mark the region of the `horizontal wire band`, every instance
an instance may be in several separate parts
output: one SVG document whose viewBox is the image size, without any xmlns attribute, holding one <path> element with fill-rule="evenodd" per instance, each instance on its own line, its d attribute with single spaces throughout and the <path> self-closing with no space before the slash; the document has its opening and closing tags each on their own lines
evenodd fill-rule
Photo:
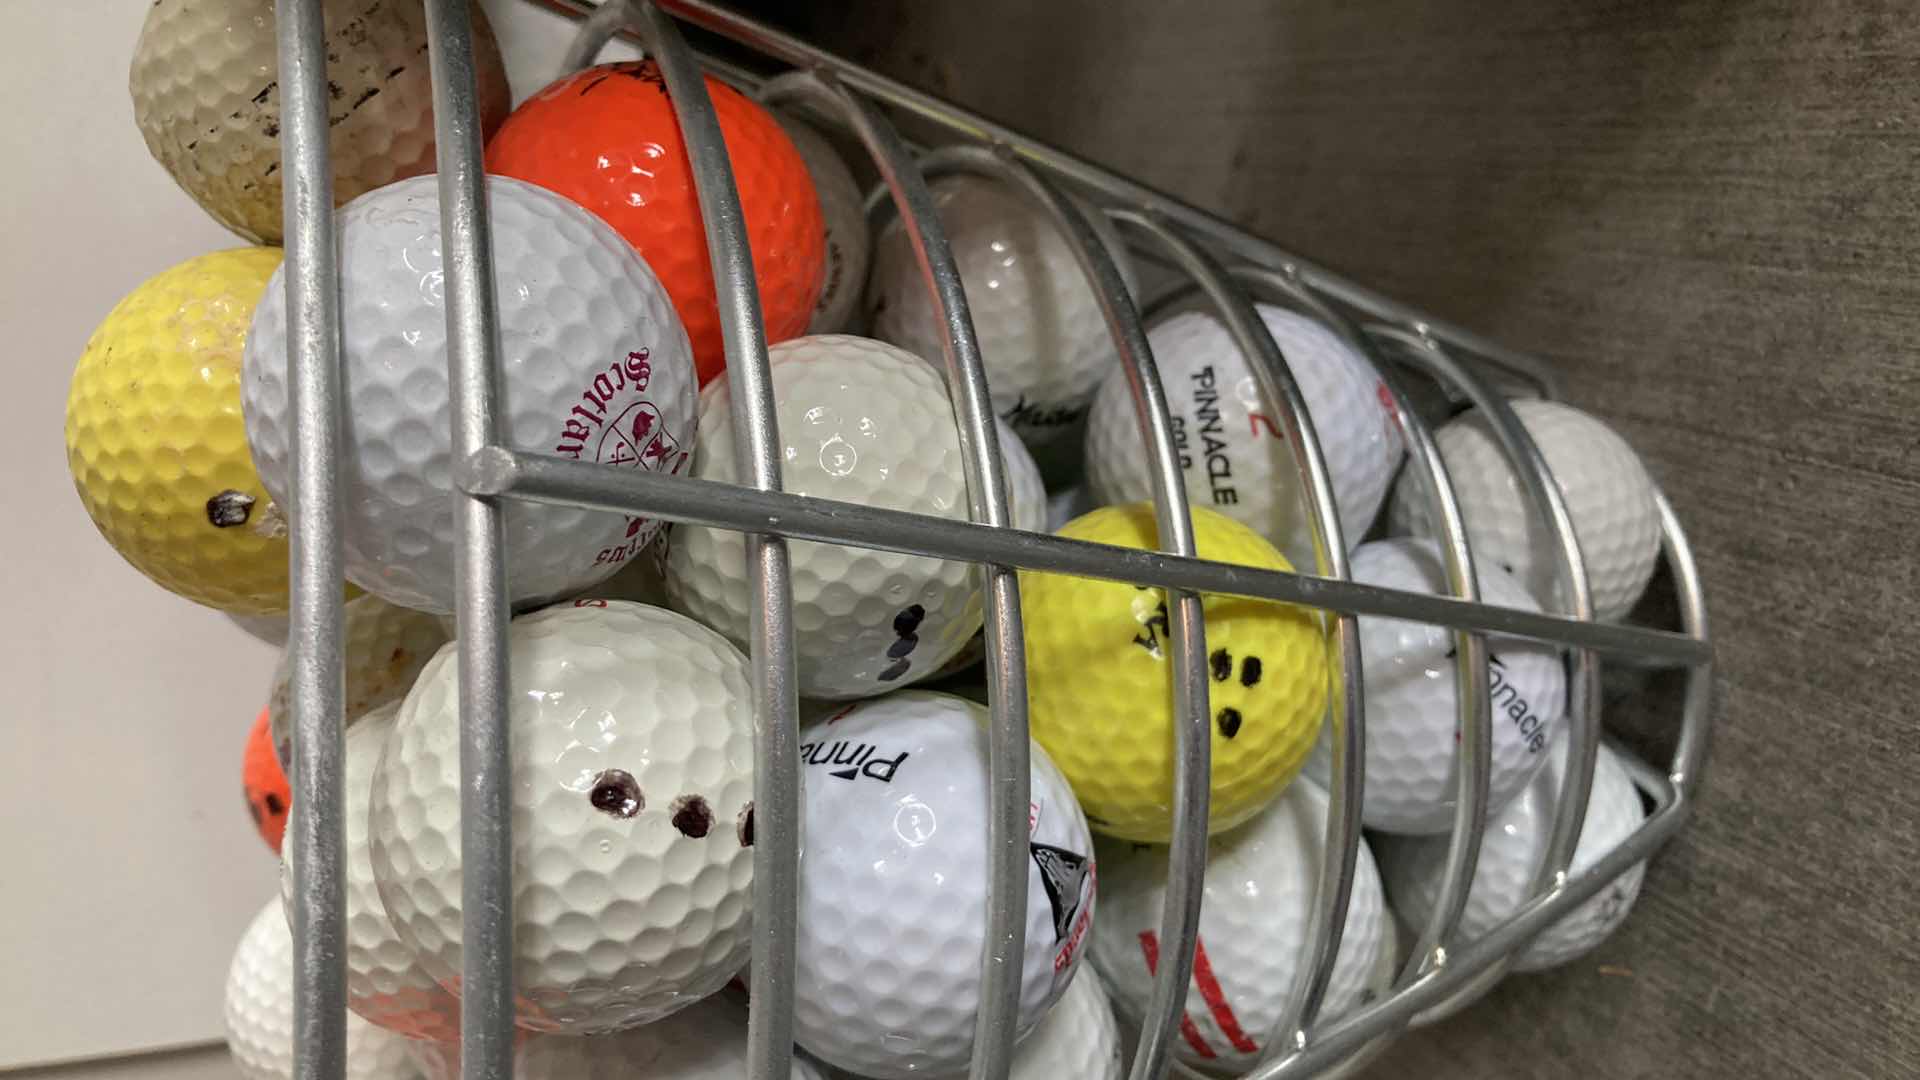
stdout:
<svg viewBox="0 0 1920 1080">
<path fill-rule="evenodd" d="M 1328 610 L 1394 618 L 1589 649 L 1648 667 L 1688 667 L 1712 660 L 1710 643 L 1681 633 L 1643 627 L 1584 621 L 1426 594 L 1126 548 L 796 494 L 757 491 L 734 485 L 517 452 L 496 446 L 477 450 L 460 468 L 456 481 L 467 494 L 583 506 L 751 533 L 771 533 L 799 539 L 1168 588 L 1286 602 Z"/>
</svg>

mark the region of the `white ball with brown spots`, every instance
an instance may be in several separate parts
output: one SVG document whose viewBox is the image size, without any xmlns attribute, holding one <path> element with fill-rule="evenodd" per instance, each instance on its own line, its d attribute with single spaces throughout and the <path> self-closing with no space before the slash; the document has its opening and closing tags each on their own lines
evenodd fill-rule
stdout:
<svg viewBox="0 0 1920 1080">
<path fill-rule="evenodd" d="M 746 659 L 719 635 L 674 612 L 621 601 L 581 600 L 515 619 L 508 631 L 516 1022 L 532 1031 L 597 1034 L 658 1020 L 722 987 L 748 960 L 751 930 L 753 737 L 750 681 Z M 463 969 L 457 649 L 437 654 L 403 704 L 373 784 L 369 814 L 374 875 L 394 928 L 432 975 L 450 986 Z"/>
<path fill-rule="evenodd" d="M 877 341 L 840 334 L 791 339 L 768 350 L 782 449 L 783 484 L 789 492 L 958 520 L 970 517 L 960 443 L 946 389 L 933 368 L 908 352 Z M 796 678 L 802 696 L 840 700 L 877 695 L 930 677 L 959 652 L 983 624 L 979 569 L 967 563 L 833 544 L 790 542 Z M 668 595 L 674 605 L 741 644 L 752 628 L 743 534 L 680 523 L 670 535 L 666 560 Z M 702 394 L 693 476 L 737 485 L 745 476 L 736 457 L 730 389 L 724 376 L 709 384 Z"/>
</svg>

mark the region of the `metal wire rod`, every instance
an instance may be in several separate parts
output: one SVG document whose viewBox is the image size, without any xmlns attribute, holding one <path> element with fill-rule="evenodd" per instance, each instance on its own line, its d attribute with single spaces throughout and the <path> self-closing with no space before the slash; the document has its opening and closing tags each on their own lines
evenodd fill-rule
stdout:
<svg viewBox="0 0 1920 1080">
<path fill-rule="evenodd" d="M 346 1056 L 345 906 L 343 786 L 342 548 L 336 466 L 342 442 L 339 296 L 329 139 L 325 24 L 320 0 L 279 0 L 275 12 L 285 175 L 283 195 L 288 352 L 294 445 L 290 542 L 291 600 L 289 642 L 291 703 L 294 717 L 292 775 L 294 848 L 292 908 L 295 1076 L 302 1080 L 335 1080 L 344 1075 Z"/>
<path fill-rule="evenodd" d="M 970 1073 L 973 1080 L 990 1080 L 1007 1074 L 1019 1028 L 1019 999 L 1024 960 L 1030 770 L 1025 658 L 1017 575 L 1012 566 L 985 566 L 985 635 L 990 707 L 988 841 L 989 891 L 981 959 L 981 987 Z M 942 350 L 946 383 L 962 450 L 971 520 L 996 527 L 1011 525 L 1011 509 L 988 383 L 962 281 L 926 182 L 897 133 L 874 108 L 841 88 L 829 72 L 792 78 L 787 93 L 810 100 L 857 134 L 891 195 L 945 335 Z"/>
<path fill-rule="evenodd" d="M 750 530 L 745 535 L 749 590 L 749 657 L 752 662 L 756 713 L 755 772 L 754 921 L 750 978 L 749 1075 L 754 1080 L 785 1080 L 791 1071 L 800 817 L 797 701 L 793 662 L 792 600 L 787 543 L 782 536 Z M 722 132 L 700 68 L 674 24 L 651 3 L 635 3 L 631 28 L 660 67 L 689 158 L 709 254 L 722 326 L 737 456 L 744 466 L 747 483 L 759 491 L 778 492 L 782 487 L 781 448 L 765 335 L 745 223 Z M 595 20 L 569 54 L 569 63 L 586 61 L 603 46 L 609 21 Z"/>
<path fill-rule="evenodd" d="M 462 887 L 461 908 L 461 1069 L 466 1080 L 511 1080 L 514 1039 L 512 799 L 506 644 L 508 612 L 504 539 L 504 506 L 492 498 L 465 492 L 456 501 L 456 606 L 459 669 Z M 429 0 L 426 7 L 434 104 L 454 450 L 457 458 L 498 441 L 502 402 L 494 269 L 473 55 L 471 7 L 465 0 Z"/>
</svg>

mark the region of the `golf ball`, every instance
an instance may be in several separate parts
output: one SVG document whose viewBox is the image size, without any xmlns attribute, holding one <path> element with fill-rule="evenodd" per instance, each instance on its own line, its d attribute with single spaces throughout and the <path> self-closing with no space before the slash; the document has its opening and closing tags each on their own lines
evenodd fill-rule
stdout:
<svg viewBox="0 0 1920 1080">
<path fill-rule="evenodd" d="M 559 196 L 511 179 L 490 177 L 488 187 L 498 307 L 503 441 L 519 450 L 611 465 L 678 473 L 690 457 L 695 423 L 694 376 L 686 338 L 659 283 L 631 247 L 601 221 Z M 441 613 L 452 611 L 456 534 L 440 208 L 435 176 L 401 181 L 358 198 L 338 213 L 341 279 L 344 440 L 339 464 L 345 568 L 353 582 L 399 606 Z M 504 509 L 509 595 L 523 605 L 576 592 L 606 577 L 647 544 L 658 523 L 600 511 L 512 502 Z M 286 347 L 289 329 L 283 289 L 277 273 L 247 338 L 243 388 L 247 436 L 267 490 L 285 507 L 292 492 L 292 429 Z"/>
<path fill-rule="evenodd" d="M 257 243 L 278 244 L 282 238 L 281 105 L 274 7 L 270 0 L 155 0 L 135 46 L 129 81 L 135 119 L 152 155 L 199 205 L 222 225 Z M 435 170 L 435 143 L 425 14 L 422 5 L 374 0 L 324 0 L 328 129 L 336 205 L 393 181 Z M 510 97 L 501 55 L 483 11 L 473 6 L 473 54 L 482 129 L 491 130 L 507 115 Z"/>
<path fill-rule="evenodd" d="M 1534 879 L 1544 857 L 1564 771 L 1566 738 L 1554 742 L 1550 761 L 1518 797 L 1489 818 L 1466 905 L 1457 928 L 1456 941 L 1473 941 L 1491 932 L 1533 894 Z M 1645 864 L 1637 864 L 1540 934 L 1520 955 L 1514 967 L 1521 971 L 1536 971 L 1562 965 L 1594 949 L 1622 923 L 1638 896 Z M 1576 875 L 1606 855 L 1640 826 L 1646 814 L 1637 791 L 1614 752 L 1602 745 L 1597 761 L 1584 826 L 1571 863 L 1571 872 Z M 1431 914 L 1441 882 L 1449 840 L 1447 836 L 1381 838 L 1380 859 L 1395 909 L 1412 927 L 1422 927 Z"/>
<path fill-rule="evenodd" d="M 1313 900 L 1325 850 L 1328 797 L 1316 784 L 1297 781 L 1247 824 L 1209 838 L 1203 900 L 1193 971 L 1174 1055 L 1188 1065 L 1216 1070 L 1244 1068 L 1256 1062 L 1274 1025 L 1281 1019 L 1310 942 Z M 1102 876 L 1101 928 L 1093 943 L 1093 959 L 1123 1015 L 1137 1024 L 1145 1011 L 1164 943 L 1158 937 L 1168 872 L 1166 848 L 1104 841 L 1099 846 Z M 1344 932 L 1320 1015 L 1323 1020 L 1336 1019 L 1379 991 L 1379 959 L 1387 916 L 1379 872 L 1365 842 L 1361 842 Z"/>
<path fill-rule="evenodd" d="M 397 700 L 376 708 L 346 733 L 343 784 L 345 793 L 343 858 L 346 882 L 345 945 L 348 1007 L 362 1019 L 415 1040 L 456 1041 L 460 1036 L 459 1001 L 424 969 L 416 952 L 395 934 L 376 886 L 368 830 L 369 794 L 399 707 Z M 283 852 L 281 880 L 283 902 L 292 905 L 293 873 L 299 843 L 291 833 Z"/>
<path fill-rule="evenodd" d="M 224 1011 L 226 1040 L 235 1065 L 245 1080 L 290 1080 L 293 1076 L 293 941 L 281 900 L 276 894 L 254 916 L 240 940 L 229 967 L 225 990 Z M 390 1080 L 414 1076 L 405 1038 L 350 1015 L 346 1019 L 346 1076 L 347 1080 Z"/>
<path fill-rule="evenodd" d="M 934 179 L 930 188 L 964 286 L 997 413 L 1023 438 L 1045 468 L 1080 437 L 1088 405 L 1101 380 L 1118 365 L 1118 357 L 1095 295 L 1058 226 L 1020 193 L 995 182 L 957 174 Z M 943 355 L 947 333 L 938 318 L 903 225 L 896 219 L 880 231 L 874 246 L 872 280 L 868 292 L 869 324 L 874 334 L 936 364 Z M 1131 270 L 1121 245 L 1103 214 L 1089 211 L 1088 217 L 1130 279 Z"/>
<path fill-rule="evenodd" d="M 579 1037 L 556 1035 L 530 1037 L 516 1055 L 516 1075 L 527 1080 L 597 1080 L 625 1076 L 643 1076 L 651 1080 L 739 1080 L 746 1075 L 748 1014 L 745 1006 L 720 994 L 704 999 L 657 1022 L 603 1035 Z M 791 1068 L 792 1080 L 821 1080 L 818 1068 L 796 1055 Z"/>
<path fill-rule="evenodd" d="M 961 698 L 922 692 L 904 692 L 848 707 L 803 735 L 803 852 L 800 869 L 795 1022 L 796 1042 L 830 1065 L 882 1080 L 963 1070 L 969 1065 L 980 990 L 979 970 L 987 901 L 988 780 L 986 710 Z M 1094 912 L 1095 873 L 1085 820 L 1064 779 L 1041 748 L 1032 748 L 1027 896 L 1018 1024 L 1021 1035 L 1033 1030 L 1073 978 Z"/>
<path fill-rule="evenodd" d="M 1147 335 L 1166 395 L 1189 500 L 1232 517 L 1269 539 L 1296 566 L 1310 570 L 1315 566 L 1311 519 L 1303 503 L 1301 476 L 1279 415 L 1264 402 L 1252 369 L 1222 322 L 1208 312 L 1183 312 L 1154 325 Z M 1280 347 L 1307 406 L 1329 472 L 1346 546 L 1355 547 L 1379 512 L 1405 448 L 1390 408 L 1383 404 L 1379 380 L 1365 359 L 1320 322 L 1284 308 L 1259 304 L 1260 318 Z M 1098 502 L 1108 504 L 1150 499 L 1152 471 L 1125 373 L 1115 366 L 1100 387 L 1087 428 L 1087 480 Z"/>
<path fill-rule="evenodd" d="M 960 445 L 945 387 L 933 369 L 900 349 L 869 339 L 832 335 L 787 341 L 769 350 L 786 491 L 966 521 L 969 515 Z M 803 696 L 838 699 L 875 695 L 929 677 L 958 652 L 982 625 L 980 571 L 969 563 L 797 540 L 790 546 L 796 676 Z M 743 534 L 681 524 L 674 529 L 666 557 L 668 590 L 675 606 L 740 643 L 751 629 Z M 703 391 L 694 476 L 739 484 L 745 471 L 737 463 L 729 383 L 720 379 Z"/>
<path fill-rule="evenodd" d="M 1661 533 L 1653 484 L 1637 454 L 1620 436 L 1598 420 L 1567 405 L 1541 400 L 1516 400 L 1511 407 L 1540 450 L 1564 498 L 1588 572 L 1596 618 L 1620 620 L 1633 608 L 1650 580 L 1659 554 Z M 1559 602 L 1556 549 L 1548 523 L 1533 512 L 1518 475 L 1483 416 L 1471 411 L 1442 426 L 1434 437 L 1452 480 L 1476 561 L 1508 569 L 1541 603 Z M 1424 485 L 1411 480 L 1398 484 L 1389 516 L 1395 532 L 1431 535 Z"/>
<path fill-rule="evenodd" d="M 747 962 L 751 921 L 753 741 L 751 689 L 745 657 L 718 635 L 673 612 L 620 601 L 583 600 L 516 618 L 509 629 L 513 898 L 517 1023 L 530 1030 L 592 1035 L 657 1020 L 723 986 Z M 372 786 L 369 818 L 373 869 L 381 899 L 398 935 L 442 984 L 457 977 L 462 967 L 460 791 L 457 649 L 437 654 L 403 702 Z"/>
<path fill-rule="evenodd" d="M 391 604 L 375 596 L 365 595 L 343 604 L 342 663 L 344 680 L 343 721 L 349 727 L 373 709 L 403 697 L 432 657 L 451 636 L 436 616 Z M 273 750 L 284 767 L 292 762 L 291 654 L 284 651 L 275 671 L 268 702 Z"/>
<path fill-rule="evenodd" d="M 75 369 L 67 404 L 65 430 L 68 463 L 82 502 L 101 534 L 129 563 L 168 590 L 202 604 L 247 616 L 287 610 L 289 557 L 284 514 L 270 500 L 247 449 L 241 414 L 242 351 L 249 321 L 282 257 L 276 248 L 239 248 L 196 257 L 150 278 L 122 300 L 96 329 Z"/>
<path fill-rule="evenodd" d="M 1022 571 L 1020 577 L 1027 652 L 1031 731 L 1071 782 L 1096 832 L 1123 839 L 1162 844 L 1171 837 L 1174 740 L 1167 602 L 1161 590 L 1117 582 Z M 1310 750 L 1325 708 L 1329 668 L 1318 614 L 1293 606 L 1234 597 L 1202 596 L 1213 714 L 1210 829 L 1218 832 L 1250 819 L 1294 777 Z M 1288 560 L 1249 528 L 1212 511 L 1194 507 L 1193 521 L 1199 557 L 1268 569 L 1291 570 Z M 1158 548 L 1152 509 L 1137 505 L 1097 509 L 1058 530 L 1062 537 L 1140 549 Z"/>
<path fill-rule="evenodd" d="M 600 217 L 636 248 L 660 279 L 686 327 L 703 384 L 724 370 L 725 354 L 711 265 L 688 156 L 660 68 L 650 60 L 599 65 L 560 79 L 518 106 L 489 143 L 485 162 L 489 172 L 525 180 L 567 197 Z M 826 274 L 826 224 L 804 160 L 769 112 L 711 76 L 705 83 L 721 128 L 738 193 L 768 341 L 777 342 L 806 332 Z"/>
<path fill-rule="evenodd" d="M 818 197 L 825 228 L 825 278 L 806 332 L 813 334 L 839 333 L 849 330 L 867 278 L 871 241 L 862 193 L 846 162 L 820 132 L 796 116 L 776 110 L 774 115 L 804 161 Z"/>
<path fill-rule="evenodd" d="M 250 730 L 243 754 L 243 786 L 248 809 L 257 830 L 265 842 L 277 854 L 281 851 L 291 800 L 288 779 L 273 751 L 267 710 L 263 709 Z"/>
<path fill-rule="evenodd" d="M 1367 742 L 1363 821 L 1370 828 L 1399 833 L 1440 833 L 1452 828 L 1457 777 L 1458 713 L 1453 631 L 1426 623 L 1362 615 L 1359 622 Z M 1495 811 L 1513 799 L 1546 761 L 1548 745 L 1562 724 L 1566 703 L 1565 670 L 1557 648 L 1524 639 L 1496 638 L 1489 641 L 1492 735 L 1488 806 Z M 1357 582 L 1434 595 L 1446 591 L 1443 562 L 1433 541 L 1395 537 L 1363 545 L 1352 556 L 1351 571 Z M 1494 565 L 1480 565 L 1477 573 L 1482 602 L 1536 612 L 1539 606 L 1513 577 Z M 1325 786 L 1332 770 L 1326 729 L 1305 766 L 1306 774 Z"/>
</svg>

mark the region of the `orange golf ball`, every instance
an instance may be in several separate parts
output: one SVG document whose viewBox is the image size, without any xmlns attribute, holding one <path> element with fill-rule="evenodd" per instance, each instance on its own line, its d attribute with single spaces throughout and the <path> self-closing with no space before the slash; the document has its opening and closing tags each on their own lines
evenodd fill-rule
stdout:
<svg viewBox="0 0 1920 1080">
<path fill-rule="evenodd" d="M 289 782 L 274 752 L 269 724 L 270 712 L 264 707 L 250 730 L 243 756 L 243 783 L 248 809 L 262 838 L 277 855 L 281 849 L 291 801 Z"/>
<path fill-rule="evenodd" d="M 689 159 L 663 78 L 654 61 L 602 64 L 557 81 L 528 100 L 511 114 L 488 144 L 486 166 L 490 172 L 521 179 L 563 195 L 598 215 L 633 245 L 663 283 L 688 331 L 702 384 L 724 370 L 724 348 L 711 267 Z M 803 158 L 774 118 L 762 107 L 710 76 L 706 81 L 732 164 L 751 250 L 768 341 L 776 342 L 804 334 L 825 279 L 825 222 Z"/>
</svg>

